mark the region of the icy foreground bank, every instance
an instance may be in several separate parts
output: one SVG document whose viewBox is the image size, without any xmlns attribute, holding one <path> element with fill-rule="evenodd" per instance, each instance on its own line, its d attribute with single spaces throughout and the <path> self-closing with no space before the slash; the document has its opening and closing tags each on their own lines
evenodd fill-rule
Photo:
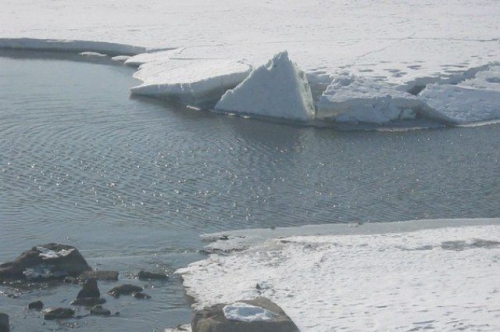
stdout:
<svg viewBox="0 0 500 332">
<path fill-rule="evenodd" d="M 287 52 L 281 52 L 273 57 L 267 64 L 256 69 L 241 83 L 235 89 L 227 91 L 216 105 L 215 109 L 221 111 L 289 119 L 290 120 L 307 121 L 313 119 L 315 115 L 315 110 L 311 92 L 305 73 L 300 70 L 290 59 Z"/>
<path fill-rule="evenodd" d="M 500 327 L 500 306 L 497 295 L 500 290 L 500 219 L 481 220 L 476 226 L 471 220 L 469 226 L 426 229 L 409 232 L 368 232 L 363 235 L 362 226 L 352 228 L 360 234 L 294 236 L 271 239 L 242 251 L 226 255 L 213 254 L 207 260 L 195 263 L 178 271 L 183 277 L 188 293 L 195 297 L 197 307 L 259 296 L 268 297 L 282 307 L 302 331 L 335 331 L 343 329 L 351 331 L 382 331 L 434 329 L 441 331 L 498 331 Z"/>
</svg>

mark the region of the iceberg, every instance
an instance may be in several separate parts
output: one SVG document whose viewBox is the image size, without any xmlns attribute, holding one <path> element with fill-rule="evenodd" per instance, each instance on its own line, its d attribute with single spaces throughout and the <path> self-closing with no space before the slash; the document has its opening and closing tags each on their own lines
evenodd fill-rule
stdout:
<svg viewBox="0 0 500 332">
<path fill-rule="evenodd" d="M 240 84 L 235 88 L 226 92 L 215 106 L 215 110 L 226 112 L 233 112 L 259 116 L 279 118 L 291 120 L 308 121 L 314 118 L 315 112 L 311 91 L 306 75 L 291 61 L 286 51 L 276 55 L 264 65 L 257 68 Z"/>
<path fill-rule="evenodd" d="M 316 117 L 319 119 L 326 119 L 341 122 L 361 122 L 381 124 L 386 123 L 391 121 L 415 119 L 417 113 L 423 106 L 422 102 L 416 97 L 404 91 L 400 91 L 386 83 L 373 80 L 368 78 L 358 77 L 348 73 L 343 73 L 334 79 L 330 85 L 324 91 L 317 104 L 317 112 Z"/>
<path fill-rule="evenodd" d="M 446 119 L 449 123 L 459 125 L 496 120 L 500 119 L 500 66 L 494 66 L 487 70 L 478 72 L 473 78 L 464 81 L 456 85 L 446 84 L 441 85 L 437 84 L 429 84 L 418 96 L 432 109 L 435 116 Z"/>
<path fill-rule="evenodd" d="M 168 99 L 196 106 L 212 103 L 212 107 L 227 90 L 235 87 L 247 77 L 251 70 L 251 66 L 241 61 L 211 59 L 195 60 L 172 60 L 168 58 L 153 61 L 142 64 L 133 76 L 143 81 L 144 83 L 131 89 L 132 94 Z"/>
</svg>

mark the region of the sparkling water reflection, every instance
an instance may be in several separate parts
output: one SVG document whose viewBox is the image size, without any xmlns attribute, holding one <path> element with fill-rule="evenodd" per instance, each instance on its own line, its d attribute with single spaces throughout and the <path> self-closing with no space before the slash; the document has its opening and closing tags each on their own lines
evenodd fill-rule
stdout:
<svg viewBox="0 0 500 332">
<path fill-rule="evenodd" d="M 94 262 L 131 270 L 138 269 L 145 261 L 152 266 L 165 263 L 174 268 L 200 257 L 195 253 L 202 245 L 197 238 L 200 233 L 231 229 L 361 221 L 386 221 L 429 218 L 494 217 L 500 216 L 500 176 L 499 157 L 500 125 L 479 127 L 397 132 L 347 132 L 279 124 L 199 112 L 151 100 L 128 98 L 128 88 L 136 83 L 131 77 L 132 69 L 117 65 L 91 64 L 75 61 L 14 57 L 0 57 L 0 185 L 1 261 L 13 258 L 22 250 L 41 242 L 68 242 L 81 248 Z M 176 295 L 169 295 L 173 303 L 159 303 L 142 312 L 142 319 L 158 328 L 186 321 L 189 311 L 179 286 Z M 164 320 L 165 310 L 171 310 L 180 321 Z"/>
</svg>

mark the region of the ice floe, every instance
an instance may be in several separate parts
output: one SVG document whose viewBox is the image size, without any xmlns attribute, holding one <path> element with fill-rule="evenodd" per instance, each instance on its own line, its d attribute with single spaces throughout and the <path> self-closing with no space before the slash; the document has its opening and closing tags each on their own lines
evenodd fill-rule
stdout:
<svg viewBox="0 0 500 332">
<path fill-rule="evenodd" d="M 22 38 L 0 38 L 0 48 L 9 49 L 34 50 L 43 51 L 56 51 L 82 53 L 86 53 L 86 55 L 94 53 L 99 53 L 113 56 L 124 55 L 134 55 L 146 52 L 148 50 L 144 47 L 134 46 L 123 44 L 108 42 L 103 42 L 83 40 L 57 39 L 44 39 Z"/>
<path fill-rule="evenodd" d="M 249 75 L 251 68 L 248 64 L 240 61 L 209 59 L 205 60 L 172 60 L 167 57 L 142 64 L 133 76 L 143 81 L 144 83 L 131 89 L 131 94 L 140 95 L 174 100 L 193 105 L 201 105 L 207 103 L 211 103 L 215 104 L 227 90 L 235 87 Z"/>
<path fill-rule="evenodd" d="M 264 65 L 257 68 L 239 85 L 235 88 L 226 92 L 215 106 L 215 110 L 226 112 L 233 112 L 253 115 L 288 119 L 290 120 L 307 121 L 314 118 L 315 112 L 311 91 L 305 73 L 300 70 L 290 59 L 287 52 L 281 52 L 275 56 Z"/>
<path fill-rule="evenodd" d="M 327 119 L 342 122 L 363 122 L 380 124 L 398 120 L 408 120 L 415 119 L 417 113 L 423 106 L 422 102 L 416 97 L 404 91 L 400 91 L 385 83 L 362 77 L 357 77 L 348 73 L 344 73 L 335 78 L 322 95 L 317 104 L 317 112 L 316 117 L 319 119 Z"/>
<path fill-rule="evenodd" d="M 453 124 L 467 124 L 477 122 L 482 122 L 500 119 L 500 66 L 494 66 L 487 70 L 477 72 L 474 77 L 455 85 L 447 84 L 429 84 L 418 96 L 433 110 L 435 115 L 440 117 Z"/>
<path fill-rule="evenodd" d="M 274 237 L 254 244 L 246 249 L 228 254 L 213 254 L 206 260 L 194 263 L 180 270 L 188 293 L 196 299 L 195 308 L 222 302 L 230 303 L 243 298 L 267 297 L 282 307 L 303 332 L 318 332 L 342 330 L 357 331 L 384 331 L 432 329 L 442 331 L 455 331 L 463 328 L 473 331 L 497 331 L 500 327 L 500 306 L 495 295 L 500 291 L 498 258 L 500 254 L 500 219 L 483 219 L 476 224 L 475 220 L 458 220 L 455 226 L 453 220 L 434 220 L 435 228 L 425 229 L 429 221 L 419 228 L 419 221 L 406 223 L 366 224 L 355 227 L 336 225 L 332 229 L 345 227 L 343 234 L 327 233 L 321 235 L 321 230 L 316 228 L 317 235 L 301 236 L 299 229 L 294 236 L 288 236 L 276 228 Z M 370 230 L 364 231 L 366 225 Z"/>
</svg>

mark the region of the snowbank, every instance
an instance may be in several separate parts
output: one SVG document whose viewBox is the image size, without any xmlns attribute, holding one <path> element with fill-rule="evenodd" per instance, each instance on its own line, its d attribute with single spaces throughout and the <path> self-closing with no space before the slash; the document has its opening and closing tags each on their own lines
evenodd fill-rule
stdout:
<svg viewBox="0 0 500 332">
<path fill-rule="evenodd" d="M 9 49 L 31 50 L 46 51 L 72 52 L 75 53 L 99 53 L 111 56 L 124 55 L 134 55 L 146 52 L 147 48 L 116 43 L 79 40 L 38 39 L 28 38 L 0 38 L 0 48 Z"/>
<path fill-rule="evenodd" d="M 316 116 L 319 119 L 327 119 L 342 122 L 363 122 L 380 124 L 400 120 L 408 120 L 415 119 L 417 113 L 423 106 L 421 102 L 414 96 L 406 92 L 397 90 L 391 86 L 383 82 L 361 77 L 357 77 L 351 74 L 345 73 L 335 78 L 322 95 L 317 104 L 318 110 Z"/>
<path fill-rule="evenodd" d="M 490 219 L 490 225 L 476 225 L 470 220 L 471 226 L 424 229 L 411 232 L 373 233 L 368 234 L 300 236 L 276 238 L 229 255 L 211 255 L 207 260 L 195 263 L 178 271 L 182 276 L 188 293 L 195 297 L 197 307 L 259 296 L 265 296 L 280 305 L 303 332 L 344 330 L 355 331 L 387 331 L 432 329 L 442 331 L 452 331 L 463 329 L 474 331 L 497 331 L 500 327 L 500 306 L 496 295 L 500 290 L 498 275 L 500 271 L 500 219 Z M 355 229 L 362 229 L 366 225 L 360 225 Z"/>
<path fill-rule="evenodd" d="M 500 119 L 500 66 L 494 66 L 486 70 L 477 72 L 473 78 L 464 81 L 456 85 L 442 84 L 429 84 L 418 96 L 427 103 L 429 107 L 433 109 L 437 116 L 439 116 L 454 124 L 467 124 L 477 122 L 482 122 Z"/>
<path fill-rule="evenodd" d="M 314 105 L 310 88 L 305 73 L 300 70 L 290 59 L 287 52 L 281 52 L 275 56 L 264 65 L 257 68 L 239 85 L 235 89 L 227 91 L 216 105 L 215 109 L 224 112 L 233 112 L 254 115 L 269 117 L 282 118 L 292 120 L 307 121 L 313 119 L 315 112 Z"/>
<path fill-rule="evenodd" d="M 211 103 L 215 104 L 224 93 L 229 89 L 233 88 L 246 78 L 251 71 L 251 67 L 243 62 L 239 61 L 223 60 L 172 60 L 168 58 L 163 58 L 142 64 L 133 76 L 143 81 L 144 83 L 131 89 L 132 94 L 175 100 L 192 105 L 202 105 L 206 103 Z"/>
</svg>

